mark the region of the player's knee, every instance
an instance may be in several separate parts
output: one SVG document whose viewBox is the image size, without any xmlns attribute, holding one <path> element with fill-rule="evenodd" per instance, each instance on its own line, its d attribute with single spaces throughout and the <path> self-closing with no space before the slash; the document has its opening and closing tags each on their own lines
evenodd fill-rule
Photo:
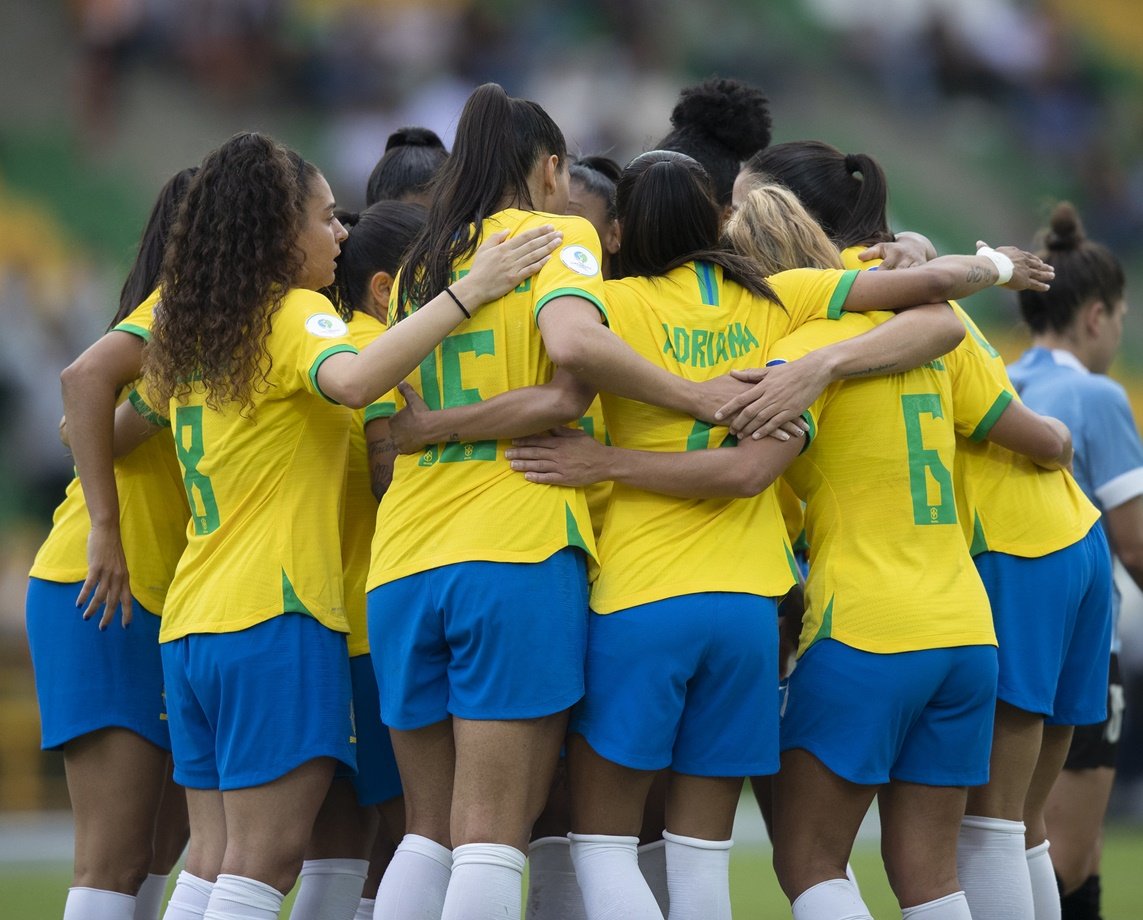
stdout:
<svg viewBox="0 0 1143 920">
<path fill-rule="evenodd" d="M 88 856 L 77 855 L 74 870 L 74 886 L 91 888 L 134 895 L 149 875 L 152 857 L 151 851 L 145 847 L 137 847 L 130 851 L 122 850 L 99 853 Z"/>
</svg>

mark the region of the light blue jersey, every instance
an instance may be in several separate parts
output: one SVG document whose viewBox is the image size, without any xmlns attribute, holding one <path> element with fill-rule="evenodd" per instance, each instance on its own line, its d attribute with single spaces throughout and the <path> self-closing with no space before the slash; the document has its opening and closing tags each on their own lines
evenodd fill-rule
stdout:
<svg viewBox="0 0 1143 920">
<path fill-rule="evenodd" d="M 1071 431 L 1075 450 L 1074 469 L 1075 479 L 1088 497 L 1103 513 L 1143 494 L 1143 446 L 1126 393 L 1122 386 L 1105 375 L 1090 373 L 1070 351 L 1037 347 L 1029 350 L 1008 368 L 1011 379 L 1024 402 L 1034 411 L 1060 419 Z M 1118 622 L 1119 599 L 1117 594 L 1114 607 L 1115 626 Z M 1113 637 L 1113 651 L 1118 651 L 1118 639 Z"/>
</svg>

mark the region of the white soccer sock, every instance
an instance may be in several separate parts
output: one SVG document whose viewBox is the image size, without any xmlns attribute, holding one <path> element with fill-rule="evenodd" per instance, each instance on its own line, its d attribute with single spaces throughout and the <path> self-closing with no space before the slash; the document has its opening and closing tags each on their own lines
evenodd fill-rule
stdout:
<svg viewBox="0 0 1143 920">
<path fill-rule="evenodd" d="M 902 920 L 973 920 L 964 892 L 960 891 L 913 907 L 902 910 Z"/>
<path fill-rule="evenodd" d="M 285 896 L 272 886 L 254 879 L 228 874 L 220 874 L 215 882 L 206 910 L 203 915 L 204 920 L 278 920 Z"/>
<path fill-rule="evenodd" d="M 577 834 L 568 834 L 571 842 L 571 854 L 589 920 L 663 920 L 663 916 L 639 868 L 637 849 L 638 837 Z"/>
<path fill-rule="evenodd" d="M 792 904 L 792 920 L 872 920 L 871 914 L 853 883 L 847 879 L 831 879 L 817 884 L 804 891 Z"/>
<path fill-rule="evenodd" d="M 365 898 L 361 898 L 355 913 L 353 920 L 373 920 L 375 905 L 375 899 Z"/>
<path fill-rule="evenodd" d="M 69 889 L 64 909 L 63 920 L 133 920 L 136 900 L 134 896 L 116 892 L 86 887 L 73 887 Z"/>
<path fill-rule="evenodd" d="M 213 888 L 213 883 L 211 883 L 184 870 L 180 872 L 162 920 L 202 920 L 207 905 Z"/>
<path fill-rule="evenodd" d="M 358 907 L 369 866 L 368 860 L 337 858 L 304 861 L 299 877 L 299 890 L 290 915 L 291 920 L 353 920 Z"/>
<path fill-rule="evenodd" d="M 521 915 L 521 883 L 526 860 L 525 854 L 511 845 L 491 843 L 471 843 L 455 847 L 453 851 L 453 869 L 441 916 L 442 920 L 501 920 L 506 917 L 517 918 Z"/>
<path fill-rule="evenodd" d="M 147 876 L 136 895 L 136 902 L 134 914 L 134 920 L 158 920 L 162 900 L 169 879 L 169 875 L 152 874 Z"/>
<path fill-rule="evenodd" d="M 565 837 L 551 837 L 538 838 L 530 844 L 528 856 L 529 872 L 528 897 L 525 912 L 525 920 L 586 920 L 585 908 L 570 853 L 570 841 Z"/>
<path fill-rule="evenodd" d="M 670 920 L 730 920 L 729 858 L 733 840 L 711 841 L 664 832 L 670 905 Z"/>
<path fill-rule="evenodd" d="M 962 819 L 957 848 L 957 870 L 974 920 L 1034 920 L 1033 900 L 1027 859 L 1024 854 L 1024 822 L 976 816 L 967 816 Z"/>
<path fill-rule="evenodd" d="M 1061 920 L 1062 905 L 1060 895 L 1049 853 L 1050 842 L 1046 840 L 1037 846 L 1026 850 L 1026 855 L 1033 898 L 1035 920 Z"/>
<path fill-rule="evenodd" d="M 638 847 L 638 862 L 640 870 L 664 917 L 668 917 L 670 904 L 668 884 L 666 845 L 664 838 Z"/>
<path fill-rule="evenodd" d="M 414 834 L 405 834 L 382 878 L 375 901 L 374 920 L 440 920 L 450 879 L 453 859 L 452 851 L 433 840 Z"/>
</svg>

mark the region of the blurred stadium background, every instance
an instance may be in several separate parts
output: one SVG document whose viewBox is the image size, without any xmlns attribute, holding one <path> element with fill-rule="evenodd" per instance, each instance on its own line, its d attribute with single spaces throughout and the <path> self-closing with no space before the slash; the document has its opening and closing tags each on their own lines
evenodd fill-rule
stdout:
<svg viewBox="0 0 1143 920">
<path fill-rule="evenodd" d="M 543 104 L 561 125 L 574 153 L 605 153 L 622 162 L 663 136 L 679 88 L 711 74 L 740 77 L 761 86 L 771 98 L 775 142 L 813 137 L 878 158 L 890 176 L 894 226 L 928 233 L 941 251 L 969 251 L 977 239 L 1028 246 L 1052 203 L 1066 197 L 1078 204 L 1091 235 L 1113 246 L 1128 266 L 1129 296 L 1143 289 L 1143 22 L 1133 0 L 672 0 L 223 0 L 0 0 L 0 774 L 0 886 L 7 888 L 31 863 L 63 881 L 70 852 L 61 759 L 38 751 L 38 723 L 22 622 L 26 572 L 72 469 L 55 433 L 61 408 L 57 372 L 104 329 L 152 198 L 163 181 L 239 129 L 257 128 L 276 135 L 322 167 L 343 206 L 361 206 L 366 178 L 391 131 L 408 123 L 431 126 L 451 145 L 453 122 L 470 88 L 489 79 Z M 1132 588 L 1123 625 L 1129 704 L 1118 782 L 1111 808 L 1114 848 L 1137 866 L 1104 882 L 1123 909 L 1109 918 L 1139 917 L 1143 880 L 1137 870 L 1143 842 L 1143 603 Z M 967 304 L 1009 358 L 1026 343 L 1012 296 L 995 290 Z M 1133 312 L 1115 373 L 1143 409 L 1143 318 Z M 735 872 L 760 875 L 760 862 Z"/>
</svg>

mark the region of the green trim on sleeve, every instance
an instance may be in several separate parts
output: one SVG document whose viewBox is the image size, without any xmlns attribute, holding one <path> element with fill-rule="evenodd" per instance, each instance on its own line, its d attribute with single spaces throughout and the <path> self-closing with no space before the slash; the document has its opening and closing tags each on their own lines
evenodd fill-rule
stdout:
<svg viewBox="0 0 1143 920">
<path fill-rule="evenodd" d="M 978 424 L 970 436 L 970 441 L 977 442 L 984 440 L 1014 397 L 1014 394 L 1009 391 L 1002 391 L 985 416 Z"/>
<path fill-rule="evenodd" d="M 844 312 L 843 305 L 848 296 L 854 282 L 859 273 L 858 269 L 852 269 L 844 272 L 835 287 L 830 299 L 827 310 L 828 319 L 839 319 Z"/>
<path fill-rule="evenodd" d="M 119 331 L 131 334 L 140 338 L 145 342 L 149 342 L 151 338 L 151 334 L 149 330 L 137 325 L 125 322 L 122 322 L 113 327 L 113 331 Z"/>
<path fill-rule="evenodd" d="M 588 301 L 597 308 L 603 317 L 604 325 L 609 325 L 607 310 L 603 302 L 593 295 L 579 288 L 563 287 L 552 291 L 542 297 L 534 307 L 533 315 L 534 321 L 538 323 L 538 317 L 541 310 L 553 299 L 564 296 L 572 296 L 581 298 Z"/>
<path fill-rule="evenodd" d="M 163 427 L 170 428 L 170 421 L 151 407 L 138 392 L 137 390 L 132 390 L 128 395 L 128 399 L 135 410 L 138 414 L 155 427 Z"/>
<path fill-rule="evenodd" d="M 309 375 L 314 391 L 331 403 L 338 404 L 336 400 L 332 399 L 322 391 L 318 383 L 317 376 L 319 370 L 324 361 L 335 354 L 344 353 L 359 354 L 354 346 L 344 343 L 339 343 L 324 350 L 314 360 L 309 371 Z"/>
<path fill-rule="evenodd" d="M 364 420 L 366 424 L 374 420 L 381 418 L 386 419 L 391 417 L 397 413 L 396 402 L 388 401 L 390 402 L 376 402 L 366 407 L 364 411 Z"/>
<path fill-rule="evenodd" d="M 808 410 L 802 414 L 801 418 L 806 422 L 809 427 L 805 434 L 805 442 L 799 454 L 805 453 L 810 447 L 817 433 L 816 424 L 811 412 Z"/>
</svg>

